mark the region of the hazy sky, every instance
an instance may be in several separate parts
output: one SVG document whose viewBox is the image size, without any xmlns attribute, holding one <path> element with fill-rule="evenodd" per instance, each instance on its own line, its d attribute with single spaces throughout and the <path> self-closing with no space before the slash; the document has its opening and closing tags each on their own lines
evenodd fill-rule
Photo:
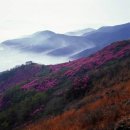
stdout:
<svg viewBox="0 0 130 130">
<path fill-rule="evenodd" d="M 18 37 L 22 35 L 30 34 L 37 31 L 42 30 L 50 30 L 62 33 L 63 32 L 85 28 L 90 27 L 98 27 L 104 25 L 112 25 L 130 22 L 130 0 L 0 0 L 0 41 L 7 39 L 12 38 Z"/>
</svg>

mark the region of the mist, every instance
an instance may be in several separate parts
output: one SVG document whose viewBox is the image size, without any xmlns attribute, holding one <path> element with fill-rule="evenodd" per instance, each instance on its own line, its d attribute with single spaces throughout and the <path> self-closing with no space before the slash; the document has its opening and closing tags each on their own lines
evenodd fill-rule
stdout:
<svg viewBox="0 0 130 130">
<path fill-rule="evenodd" d="M 4 71 L 9 70 L 12 68 L 13 68 L 19 65 L 25 64 L 26 61 L 33 61 L 35 63 L 48 65 L 49 64 L 54 64 L 61 63 L 69 61 L 69 59 L 65 57 L 56 57 L 48 56 L 44 54 L 40 53 L 42 54 L 32 53 L 22 52 L 17 50 L 11 49 L 10 48 L 4 49 L 1 47 L 0 48 L 0 72 Z"/>
</svg>

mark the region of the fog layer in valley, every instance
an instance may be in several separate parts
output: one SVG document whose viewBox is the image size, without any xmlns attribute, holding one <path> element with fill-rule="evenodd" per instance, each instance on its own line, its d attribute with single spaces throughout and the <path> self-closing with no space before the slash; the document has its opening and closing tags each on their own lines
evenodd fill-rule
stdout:
<svg viewBox="0 0 130 130">
<path fill-rule="evenodd" d="M 65 62 L 70 60 L 64 57 L 57 57 L 45 56 L 47 55 L 40 53 L 42 54 L 31 53 L 27 53 L 18 51 L 11 49 L 3 49 L 1 46 L 0 48 L 0 72 L 7 70 L 8 70 L 17 66 L 18 65 L 25 64 L 26 61 L 32 61 L 36 63 L 45 64 L 53 64 Z"/>
<path fill-rule="evenodd" d="M 127 24 L 123 24 L 114 26 L 108 26 L 102 27 L 96 30 L 91 29 L 91 32 L 88 33 L 88 29 L 82 30 L 84 31 L 80 30 L 79 32 L 75 32 L 79 34 L 84 33 L 82 36 L 70 36 L 63 34 L 58 34 L 54 32 L 48 30 L 37 32 L 31 35 L 21 38 L 17 39 L 7 40 L 1 43 L 0 46 L 0 72 L 14 67 L 18 65 L 25 64 L 26 61 L 31 61 L 42 64 L 55 64 L 62 63 L 68 61 L 70 60 L 68 59 L 72 59 L 72 60 L 89 56 L 94 53 L 108 45 L 114 42 L 119 41 L 126 40 L 130 39 L 130 23 L 125 23 Z M 72 34 L 75 35 L 75 33 Z"/>
</svg>

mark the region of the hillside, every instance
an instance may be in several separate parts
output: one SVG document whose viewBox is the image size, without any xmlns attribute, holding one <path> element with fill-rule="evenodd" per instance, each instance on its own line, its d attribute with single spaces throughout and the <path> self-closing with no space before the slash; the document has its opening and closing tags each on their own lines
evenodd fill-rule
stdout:
<svg viewBox="0 0 130 130">
<path fill-rule="evenodd" d="M 9 48 L 16 50 L 19 50 L 25 53 L 25 52 L 32 53 L 40 54 L 41 53 L 53 56 L 69 56 L 83 50 L 85 47 L 85 49 L 89 48 L 94 47 L 94 46 L 93 42 L 87 40 L 86 38 L 77 36 L 70 36 L 62 34 L 58 34 L 47 30 L 48 31 L 41 31 L 28 36 L 22 38 L 9 40 L 2 42 L 2 46 L 4 49 Z"/>
<path fill-rule="evenodd" d="M 21 130 L 91 130 L 114 130 L 115 127 L 115 130 L 129 130 L 130 122 L 130 115 L 129 111 L 130 107 L 130 94 L 129 96 L 130 90 L 130 80 L 124 82 L 123 82 L 122 82 L 112 86 L 102 91 L 96 92 L 96 93 L 87 94 L 81 101 L 76 104 L 77 106 L 67 111 L 62 114 L 47 120 L 41 120 L 32 124 L 26 125 L 27 126 Z"/>
<path fill-rule="evenodd" d="M 130 23 L 125 23 L 127 24 L 118 25 L 114 26 L 110 26 L 102 27 L 94 31 L 93 31 L 89 34 L 87 33 L 83 35 L 86 39 L 92 41 L 95 45 L 95 47 L 87 49 L 85 49 L 77 54 L 76 54 L 73 56 L 71 57 L 75 59 L 84 57 L 88 56 L 96 52 L 106 46 L 112 43 L 113 42 L 119 41 L 122 40 L 126 40 L 130 38 Z"/>
<path fill-rule="evenodd" d="M 49 66 L 35 64 L 25 65 L 21 66 L 10 71 L 5 72 L 0 75 L 0 88 L 1 92 L 0 101 L 0 129 L 9 130 L 16 128 L 20 129 L 19 126 L 26 126 L 28 127 L 24 129 L 38 130 L 42 129 L 49 130 L 60 130 L 64 129 L 73 130 L 80 130 L 88 129 L 86 130 L 97 128 L 97 130 L 109 130 L 114 129 L 115 125 L 122 119 L 129 117 L 129 102 L 130 64 L 130 40 L 124 41 L 116 42 L 96 53 L 87 58 L 83 58 L 73 61 L 66 63 L 55 65 L 47 65 Z M 30 122 L 38 121 L 41 117 L 43 119 L 35 125 L 26 125 Z M 113 116 L 113 120 L 109 115 Z M 76 123 L 78 125 L 73 125 Z M 116 114 L 112 114 L 116 112 Z"/>
<path fill-rule="evenodd" d="M 25 82 L 33 77 L 35 77 L 35 73 L 36 74 L 39 72 L 41 72 L 42 67 L 41 65 L 33 64 L 32 63 L 31 67 L 28 65 L 24 66 L 26 65 L 22 65 L 19 67 L 14 68 L 8 71 L 4 71 L 4 72 L 0 74 L 0 92 L 1 92 L 12 86 L 15 86 L 17 84 L 21 84 L 19 83 Z"/>
<path fill-rule="evenodd" d="M 103 48 L 108 45 L 114 42 L 124 40 L 128 40 L 130 37 L 130 23 L 126 23 L 126 24 L 117 25 L 113 26 L 102 27 L 96 30 L 90 29 L 81 30 L 73 32 L 74 37 L 67 34 L 59 34 L 48 30 L 44 31 L 37 32 L 31 35 L 20 38 L 5 41 L 0 44 L 0 55 L 3 55 L 0 58 L 2 66 L 3 70 L 7 70 L 6 69 L 14 67 L 13 65 L 17 65 L 18 63 L 22 64 L 26 62 L 27 60 L 31 60 L 37 63 L 44 64 L 56 64 L 66 62 L 70 60 L 78 59 L 81 58 L 89 56 L 95 53 Z M 76 36 L 74 34 L 81 33 L 85 33 L 86 31 L 86 34 L 78 36 Z M 6 56 L 6 62 L 2 59 Z M 2 64 L 7 64 L 7 67 L 6 67 Z M 1 72 L 2 70 L 2 69 L 0 69 Z M 44 59 L 41 58 L 44 57 Z M 7 53 L 10 52 L 12 53 Z"/>
</svg>

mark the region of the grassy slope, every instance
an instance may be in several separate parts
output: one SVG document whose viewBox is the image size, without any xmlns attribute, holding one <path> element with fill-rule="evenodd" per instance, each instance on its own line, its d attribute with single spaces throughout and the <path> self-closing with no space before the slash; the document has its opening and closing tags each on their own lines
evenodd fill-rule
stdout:
<svg viewBox="0 0 130 130">
<path fill-rule="evenodd" d="M 6 80 L 6 74 L 5 77 L 5 82 L 3 82 L 4 86 L 11 84 L 17 84 L 15 87 L 11 87 L 10 89 L 5 91 L 1 96 L 2 100 L 0 98 L 0 107 L 1 105 L 0 114 L 0 129 L 9 130 L 13 129 L 30 121 L 33 122 L 40 118 L 45 118 L 54 117 L 68 110 L 77 112 L 77 110 L 72 110 L 76 108 L 81 108 L 81 111 L 87 105 L 92 102 L 99 100 L 103 96 L 95 96 L 96 93 L 104 91 L 115 86 L 117 84 L 119 85 L 126 82 L 130 80 L 130 41 L 125 41 L 123 42 L 115 43 L 92 56 L 88 58 L 81 59 L 71 62 L 63 64 L 51 66 L 41 66 L 36 64 L 28 66 L 22 66 L 30 72 L 28 76 L 29 80 L 24 82 L 26 83 L 18 84 L 24 81 L 25 76 L 27 71 L 22 71 L 22 67 L 12 70 L 14 71 L 13 76 L 9 76 L 9 80 Z M 56 78 L 57 84 L 55 85 L 52 81 Z M 69 120 L 66 115 L 66 121 Z M 39 81 L 35 81 L 36 78 Z M 92 117 L 92 119 L 96 117 Z"/>
<path fill-rule="evenodd" d="M 26 126 L 23 130 L 113 130 L 121 119 L 122 120 L 130 117 L 130 64 L 130 59 L 126 58 L 121 61 L 119 61 L 115 63 L 108 64 L 106 65 L 100 69 L 95 70 L 93 73 L 96 78 L 96 79 L 93 78 L 90 84 L 92 88 L 88 91 L 82 99 L 74 101 L 69 105 L 69 110 L 68 110 L 61 114 L 57 116 L 50 119 L 46 120 L 43 119 L 35 123 L 30 124 Z M 70 96 L 76 96 L 72 94 L 71 94 Z"/>
<path fill-rule="evenodd" d="M 33 124 L 28 125 L 22 130 L 113 130 L 116 126 L 120 120 L 122 120 L 129 117 L 130 119 L 130 80 L 126 81 L 119 84 L 113 85 L 112 87 L 96 93 L 93 95 L 86 96 L 81 102 L 85 104 L 79 109 L 72 109 L 62 114 L 50 119 L 46 120 L 40 120 L 40 121 Z"/>
</svg>

